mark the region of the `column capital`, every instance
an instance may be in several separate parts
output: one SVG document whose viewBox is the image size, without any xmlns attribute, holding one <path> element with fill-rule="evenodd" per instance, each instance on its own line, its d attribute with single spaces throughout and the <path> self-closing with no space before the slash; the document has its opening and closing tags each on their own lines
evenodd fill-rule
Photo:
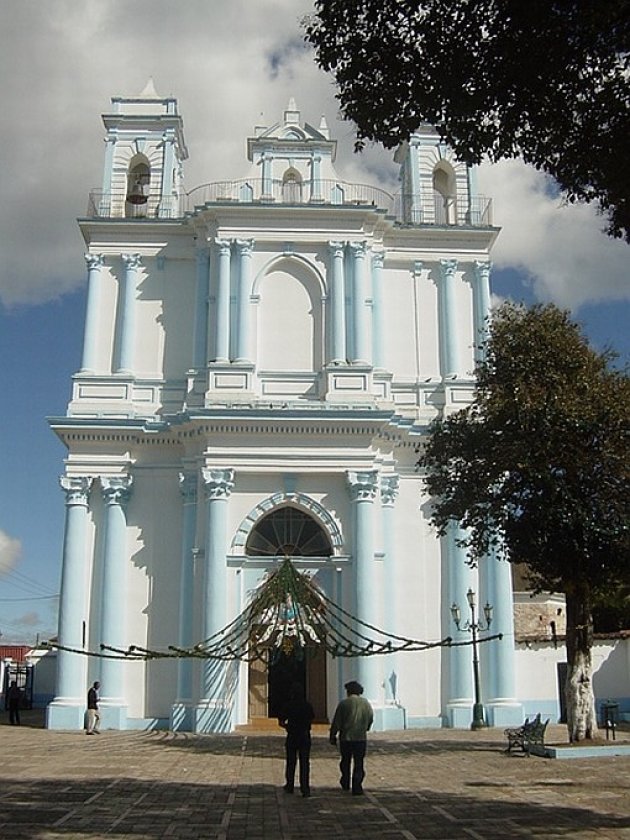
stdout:
<svg viewBox="0 0 630 840">
<path fill-rule="evenodd" d="M 440 261 L 440 271 L 442 279 L 450 278 L 454 277 L 456 270 L 457 272 L 458 262 L 456 259 L 445 259 Z"/>
<path fill-rule="evenodd" d="M 474 276 L 476 280 L 488 280 L 489 278 L 492 267 L 491 261 L 474 261 Z"/>
<path fill-rule="evenodd" d="M 216 237 L 214 241 L 218 249 L 220 254 L 229 254 L 231 250 L 231 240 Z"/>
<path fill-rule="evenodd" d="M 133 477 L 129 475 L 120 475 L 116 476 L 100 476 L 101 489 L 104 501 L 108 506 L 117 505 L 124 506 L 128 501 L 131 494 L 131 489 L 133 481 Z"/>
<path fill-rule="evenodd" d="M 385 251 L 372 251 L 372 267 L 378 269 L 383 269 L 384 264 Z"/>
<path fill-rule="evenodd" d="M 124 253 L 126 254 L 121 254 L 121 258 L 127 270 L 134 270 L 138 269 L 141 265 L 142 257 L 139 253 Z"/>
<path fill-rule="evenodd" d="M 184 504 L 194 504 L 197 499 L 197 477 L 196 473 L 179 473 L 179 486 L 180 492 L 183 498 Z"/>
<path fill-rule="evenodd" d="M 378 482 L 378 470 L 370 470 L 368 471 L 350 471 L 346 472 L 349 491 L 352 501 L 373 501 L 376 495 Z"/>
<path fill-rule="evenodd" d="M 84 256 L 89 271 L 96 269 L 99 270 L 104 266 L 104 256 L 101 254 L 94 254 L 86 253 Z"/>
<path fill-rule="evenodd" d="M 368 249 L 367 245 L 367 241 L 356 241 L 349 243 L 349 247 L 353 253 L 355 259 L 361 259 L 365 257 Z"/>
<path fill-rule="evenodd" d="M 237 248 L 242 255 L 251 255 L 254 247 L 254 239 L 236 239 L 235 242 Z"/>
<path fill-rule="evenodd" d="M 328 245 L 329 249 L 333 256 L 343 256 L 344 244 L 346 244 L 342 241 L 332 240 L 328 241 Z"/>
<path fill-rule="evenodd" d="M 65 502 L 67 506 L 88 506 L 89 496 L 90 489 L 93 481 L 93 477 L 83 476 L 61 476 L 59 480 L 61 487 L 65 494 Z"/>
<path fill-rule="evenodd" d="M 399 474 L 390 474 L 388 475 L 382 475 L 380 481 L 380 489 L 382 505 L 388 507 L 393 506 L 399 491 Z"/>
<path fill-rule="evenodd" d="M 220 499 L 228 498 L 232 491 L 234 484 L 234 472 L 233 468 L 221 469 L 203 467 L 201 471 L 205 490 L 206 500 L 210 501 Z"/>
<path fill-rule="evenodd" d="M 413 262 L 413 275 L 417 278 L 421 277 L 424 266 L 423 262 L 419 260 Z"/>
</svg>

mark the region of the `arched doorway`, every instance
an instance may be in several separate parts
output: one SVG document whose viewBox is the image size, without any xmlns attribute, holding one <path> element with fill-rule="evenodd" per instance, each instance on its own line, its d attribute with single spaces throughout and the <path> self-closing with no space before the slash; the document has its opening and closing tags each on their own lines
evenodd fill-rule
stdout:
<svg viewBox="0 0 630 840">
<path fill-rule="evenodd" d="M 326 699 L 326 652 L 320 645 L 312 644 L 300 651 L 287 653 L 281 649 L 269 648 L 262 659 L 253 660 L 249 666 L 248 718 L 274 718 L 278 716 L 286 700 L 290 686 L 297 682 L 304 686 L 307 697 L 313 706 L 316 721 L 327 720 Z M 315 518 L 301 509 L 286 505 L 275 510 L 260 519 L 249 534 L 245 548 L 246 555 L 250 557 L 288 557 L 292 559 L 310 557 L 329 557 L 334 553 L 328 534 Z"/>
</svg>

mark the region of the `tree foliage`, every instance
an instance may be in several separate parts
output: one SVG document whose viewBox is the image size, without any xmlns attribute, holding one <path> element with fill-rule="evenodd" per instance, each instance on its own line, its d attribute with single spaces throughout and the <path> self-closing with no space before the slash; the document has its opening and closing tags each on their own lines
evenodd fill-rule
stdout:
<svg viewBox="0 0 630 840">
<path fill-rule="evenodd" d="M 569 668 L 589 670 L 593 605 L 630 581 L 630 377 L 611 366 L 611 354 L 594 352 L 567 314 L 551 305 L 527 309 L 505 303 L 493 317 L 484 360 L 478 364 L 476 398 L 470 406 L 433 423 L 418 464 L 425 472 L 429 492 L 436 497 L 432 520 L 442 534 L 451 520 L 458 520 L 466 531 L 464 542 L 474 562 L 493 549 L 499 549 L 510 562 L 527 562 L 530 580 L 538 591 L 565 593 L 567 601 L 567 648 Z M 588 735 L 592 728 L 590 722 L 582 730 Z"/>
<path fill-rule="evenodd" d="M 608 217 L 608 233 L 630 241 L 630 169 L 623 160 L 630 132 L 630 0 L 387 0 L 315 0 L 316 13 L 305 21 L 306 40 L 314 46 L 318 65 L 335 75 L 342 113 L 358 126 L 358 146 L 371 139 L 392 147 L 404 141 L 423 121 L 437 126 L 443 138 L 463 161 L 474 165 L 486 155 L 493 161 L 517 156 L 554 177 L 569 201 L 595 201 Z"/>
</svg>

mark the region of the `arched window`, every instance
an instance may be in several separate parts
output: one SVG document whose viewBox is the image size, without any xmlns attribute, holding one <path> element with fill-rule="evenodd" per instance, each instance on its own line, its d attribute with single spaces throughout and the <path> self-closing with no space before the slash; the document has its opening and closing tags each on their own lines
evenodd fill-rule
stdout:
<svg viewBox="0 0 630 840">
<path fill-rule="evenodd" d="M 302 178 L 297 170 L 290 168 L 284 173 L 282 184 L 282 199 L 284 203 L 302 203 Z"/>
<path fill-rule="evenodd" d="M 149 196 L 150 174 L 150 168 L 146 159 L 137 160 L 137 158 L 131 161 L 127 176 L 127 187 L 125 213 L 126 217 L 142 217 L 147 215 L 147 208 Z"/>
<path fill-rule="evenodd" d="M 317 557 L 332 556 L 333 551 L 330 539 L 320 524 L 311 516 L 302 510 L 288 506 L 284 506 L 264 516 L 253 528 L 246 543 L 245 552 L 246 556 Z"/>
<path fill-rule="evenodd" d="M 455 174 L 451 166 L 445 162 L 441 162 L 434 170 L 433 175 L 433 187 L 435 202 L 435 222 L 438 224 L 456 224 L 456 191 Z"/>
</svg>

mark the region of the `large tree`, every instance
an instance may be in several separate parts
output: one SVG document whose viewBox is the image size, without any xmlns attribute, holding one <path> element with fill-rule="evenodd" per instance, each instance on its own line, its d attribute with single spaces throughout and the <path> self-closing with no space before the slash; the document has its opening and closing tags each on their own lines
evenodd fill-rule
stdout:
<svg viewBox="0 0 630 840">
<path fill-rule="evenodd" d="M 608 218 L 608 233 L 630 240 L 630 169 L 625 158 L 630 130 L 630 0 L 344 0 L 315 0 L 315 13 L 305 21 L 306 38 L 315 48 L 317 64 L 335 76 L 342 114 L 358 126 L 358 146 L 371 139 L 392 147 L 407 139 L 423 122 L 434 124 L 463 161 L 473 165 L 487 155 L 493 161 L 517 156 L 554 177 L 569 201 L 596 201 Z"/>
<path fill-rule="evenodd" d="M 476 397 L 468 407 L 433 422 L 422 450 L 418 466 L 425 472 L 429 492 L 434 496 L 433 521 L 442 535 L 453 520 L 462 524 L 471 563 L 482 562 L 489 551 L 499 550 L 510 563 L 526 562 L 534 591 L 563 593 L 566 599 L 568 672 L 566 690 L 569 737 L 573 741 L 591 738 L 597 729 L 591 678 L 592 604 L 630 581 L 630 377 L 612 365 L 612 354 L 594 352 L 568 314 L 551 305 L 526 308 L 504 303 L 493 317 L 483 359 L 476 368 Z"/>
</svg>

